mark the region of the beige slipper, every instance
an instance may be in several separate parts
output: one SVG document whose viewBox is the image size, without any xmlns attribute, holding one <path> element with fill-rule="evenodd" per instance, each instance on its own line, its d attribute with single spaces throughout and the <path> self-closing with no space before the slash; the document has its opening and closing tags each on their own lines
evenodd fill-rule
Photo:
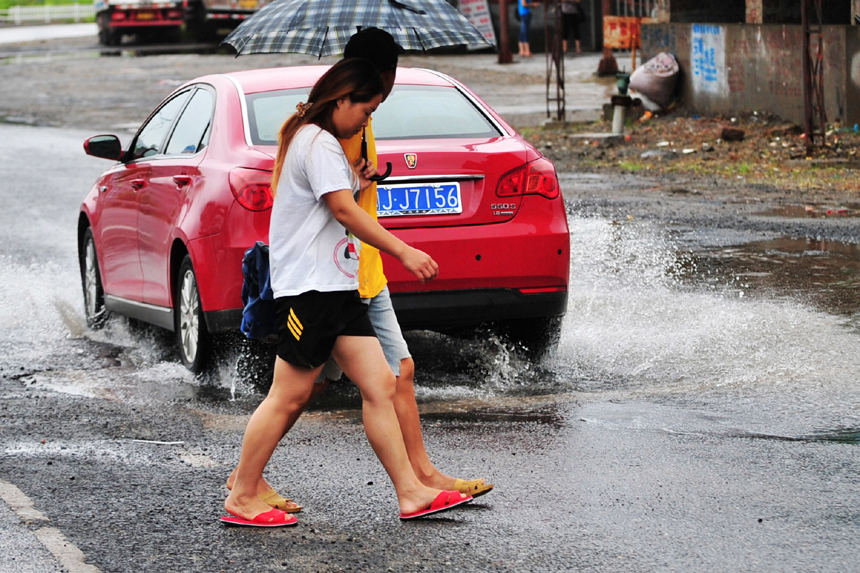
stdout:
<svg viewBox="0 0 860 573">
<path fill-rule="evenodd" d="M 270 506 L 288 513 L 297 513 L 302 511 L 302 507 L 290 499 L 282 497 L 274 488 L 260 495 L 259 496 L 261 500 Z"/>
<path fill-rule="evenodd" d="M 493 484 L 489 484 L 483 483 L 481 479 L 473 480 L 466 480 L 456 479 L 453 488 L 458 491 L 465 494 L 470 495 L 475 498 L 490 492 L 494 488 Z"/>
<path fill-rule="evenodd" d="M 302 511 L 302 506 L 298 505 L 291 499 L 283 497 L 273 488 L 268 491 L 259 495 L 260 499 L 267 504 L 272 507 L 288 513 L 298 513 Z"/>
</svg>

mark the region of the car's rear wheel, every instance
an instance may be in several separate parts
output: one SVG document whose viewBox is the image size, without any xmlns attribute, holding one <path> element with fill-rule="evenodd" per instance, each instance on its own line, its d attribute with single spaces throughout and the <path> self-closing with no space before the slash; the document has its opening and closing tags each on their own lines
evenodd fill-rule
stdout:
<svg viewBox="0 0 860 573">
<path fill-rule="evenodd" d="M 202 372 L 205 368 L 211 352 L 211 339 L 204 320 L 196 278 L 190 256 L 186 255 L 181 263 L 177 279 L 175 291 L 175 330 L 178 349 L 182 363 L 193 372 Z"/>
<path fill-rule="evenodd" d="M 92 329 L 99 329 L 103 327 L 107 317 L 107 311 L 104 304 L 104 296 L 93 232 L 91 228 L 87 228 L 84 238 L 82 251 L 80 255 L 80 261 L 85 315 L 87 326 Z"/>
<path fill-rule="evenodd" d="M 501 326 L 500 331 L 531 359 L 536 360 L 556 350 L 560 339 L 563 317 L 558 316 L 505 321 Z"/>
</svg>

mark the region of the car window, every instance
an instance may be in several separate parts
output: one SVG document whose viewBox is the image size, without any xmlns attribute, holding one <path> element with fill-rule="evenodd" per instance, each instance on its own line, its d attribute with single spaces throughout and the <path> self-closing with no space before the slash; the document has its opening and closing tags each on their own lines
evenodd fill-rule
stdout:
<svg viewBox="0 0 860 573">
<path fill-rule="evenodd" d="M 502 135 L 490 120 L 474 104 L 455 88 L 432 86 L 395 86 L 394 90 L 373 115 L 373 131 L 376 139 L 489 138 Z M 278 131 L 286 119 L 295 112 L 296 104 L 306 100 L 309 89 L 293 89 L 251 94 L 247 97 L 251 139 L 254 145 L 277 145 Z"/>
<path fill-rule="evenodd" d="M 131 159 L 134 160 L 158 154 L 165 137 L 174 119 L 181 109 L 190 91 L 185 91 L 172 98 L 155 113 L 139 133 L 135 141 Z"/>
<path fill-rule="evenodd" d="M 247 97 L 250 130 L 252 143 L 256 145 L 277 145 L 278 133 L 282 125 L 296 110 L 296 105 L 306 100 L 309 89 L 282 90 L 252 94 Z"/>
<path fill-rule="evenodd" d="M 214 99 L 212 93 L 206 89 L 201 88 L 195 91 L 176 124 L 165 150 L 166 155 L 194 154 L 206 146 L 212 117 Z"/>
<path fill-rule="evenodd" d="M 376 140 L 397 139 L 472 138 L 488 138 L 502 135 L 486 116 L 474 104 L 455 88 L 432 86 L 395 86 L 394 90 L 373 115 L 373 129 Z"/>
</svg>

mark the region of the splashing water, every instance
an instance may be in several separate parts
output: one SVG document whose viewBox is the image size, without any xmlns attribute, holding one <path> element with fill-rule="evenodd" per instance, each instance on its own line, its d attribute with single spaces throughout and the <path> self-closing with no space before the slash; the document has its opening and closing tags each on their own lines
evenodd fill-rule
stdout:
<svg viewBox="0 0 860 573">
<path fill-rule="evenodd" d="M 619 224 L 600 219 L 571 219 L 572 264 L 569 306 L 557 355 L 550 367 L 573 387 L 596 393 L 617 393 L 620 399 L 654 397 L 695 402 L 717 396 L 732 397 L 731 403 L 740 410 L 761 407 L 764 398 L 770 411 L 762 417 L 810 414 L 810 423 L 819 425 L 822 415 L 837 419 L 854 416 L 860 403 L 856 387 L 856 374 L 860 369 L 857 334 L 844 318 L 819 312 L 796 301 L 744 297 L 737 287 L 716 290 L 707 285 L 691 288 L 676 278 L 684 264 L 665 229 L 646 222 L 626 222 Z"/>
</svg>

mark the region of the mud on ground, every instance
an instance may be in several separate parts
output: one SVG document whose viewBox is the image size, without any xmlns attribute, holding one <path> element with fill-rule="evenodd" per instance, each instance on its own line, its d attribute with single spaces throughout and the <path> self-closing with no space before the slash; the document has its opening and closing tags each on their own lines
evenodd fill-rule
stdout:
<svg viewBox="0 0 860 573">
<path fill-rule="evenodd" d="M 550 124 L 542 128 L 522 128 L 521 132 L 548 157 L 553 160 L 560 172 L 570 171 L 635 175 L 662 182 L 674 194 L 685 194 L 728 189 L 736 200 L 748 199 L 786 204 L 792 203 L 802 205 L 809 216 L 843 216 L 856 210 L 860 201 L 860 152 L 860 132 L 837 124 L 828 126 L 824 145 L 815 146 L 808 155 L 802 127 L 776 117 L 754 112 L 734 117 L 700 117 L 675 111 L 643 121 L 628 121 L 624 136 L 605 139 L 593 135 L 611 132 L 611 122 L 562 126 Z M 722 132 L 727 128 L 743 131 L 743 140 L 725 141 Z"/>
</svg>

